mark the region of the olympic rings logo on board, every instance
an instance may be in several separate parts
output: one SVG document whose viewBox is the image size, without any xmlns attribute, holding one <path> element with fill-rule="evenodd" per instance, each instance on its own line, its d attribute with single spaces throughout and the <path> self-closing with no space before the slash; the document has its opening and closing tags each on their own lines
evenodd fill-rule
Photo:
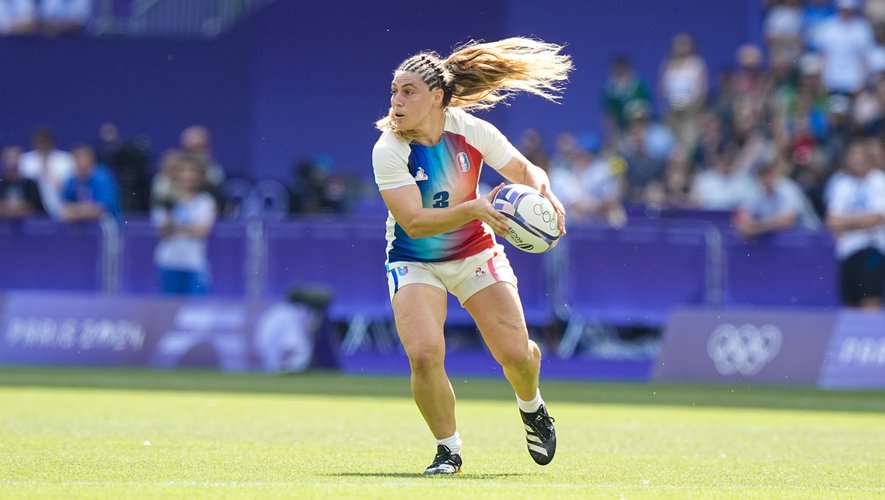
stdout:
<svg viewBox="0 0 885 500">
<path fill-rule="evenodd" d="M 547 208 L 544 203 L 540 202 L 536 202 L 533 208 L 533 213 L 541 217 L 544 223 L 547 223 L 551 231 L 557 229 L 556 215 L 550 212 Z"/>
<path fill-rule="evenodd" d="M 756 374 L 770 361 L 778 354 L 782 344 L 782 332 L 776 326 L 769 324 L 758 327 L 752 324 L 745 324 L 738 327 L 732 324 L 726 323 L 717 327 L 710 336 L 707 347 L 708 353 L 714 364 L 717 371 L 723 375 L 731 375 L 737 373 L 747 376 Z"/>
</svg>

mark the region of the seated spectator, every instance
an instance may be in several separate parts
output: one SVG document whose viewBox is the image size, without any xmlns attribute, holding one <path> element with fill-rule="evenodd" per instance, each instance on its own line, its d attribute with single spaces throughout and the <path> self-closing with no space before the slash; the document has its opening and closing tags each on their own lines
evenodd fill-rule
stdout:
<svg viewBox="0 0 885 500">
<path fill-rule="evenodd" d="M 112 174 L 104 165 L 97 164 L 94 151 L 91 147 L 83 145 L 74 148 L 73 153 L 75 164 L 75 175 L 68 179 L 63 192 L 62 219 L 69 221 L 96 220 L 108 216 L 119 220 L 120 212 L 119 190 L 117 184 Z"/>
<path fill-rule="evenodd" d="M 167 192 L 155 197 L 152 212 L 152 220 L 158 231 L 160 239 L 155 251 L 155 263 L 163 293 L 181 295 L 202 295 L 207 293 L 210 279 L 210 272 L 207 254 L 207 240 L 216 218 L 217 208 L 213 197 L 201 189 L 204 184 L 205 158 L 182 154 L 174 154 L 166 156 L 164 168 L 170 180 L 170 188 Z"/>
<path fill-rule="evenodd" d="M 530 128 L 525 130 L 521 136 L 518 148 L 521 153 L 533 164 L 538 166 L 547 171 L 550 166 L 550 160 L 545 149 L 543 137 L 538 130 Z"/>
<path fill-rule="evenodd" d="M 61 217 L 61 194 L 64 183 L 74 174 L 74 160 L 70 153 L 56 149 L 54 133 L 49 129 L 42 126 L 36 130 L 32 138 L 34 150 L 24 153 L 21 158 L 20 169 L 22 175 L 35 180 L 39 186 L 41 195 L 46 212 L 52 217 L 57 218 Z"/>
<path fill-rule="evenodd" d="M 746 172 L 740 171 L 735 167 L 735 149 L 733 145 L 727 144 L 722 146 L 713 159 L 713 163 L 708 168 L 697 175 L 692 184 L 690 199 L 695 206 L 709 210 L 732 210 L 745 203 L 754 189 L 753 180 Z"/>
<path fill-rule="evenodd" d="M 588 139 L 578 143 L 574 161 L 567 166 L 561 164 L 550 171 L 551 186 L 566 208 L 567 212 L 576 220 L 596 219 L 605 221 L 616 227 L 623 225 L 626 221 L 626 214 L 621 202 L 623 187 L 623 168 L 617 168 L 624 163 L 620 159 L 599 156 L 599 141 Z"/>
<path fill-rule="evenodd" d="M 149 199 L 150 187 L 149 166 L 151 159 L 151 149 L 150 142 L 143 136 L 137 136 L 131 139 L 123 139 L 120 135 L 116 124 L 112 122 L 105 122 L 100 126 L 98 137 L 94 144 L 97 162 L 108 167 L 112 171 L 120 189 L 121 197 L 121 210 L 128 213 L 147 212 L 150 206 Z"/>
<path fill-rule="evenodd" d="M 39 4 L 39 14 L 41 26 L 44 35 L 51 37 L 68 34 L 74 34 L 83 30 L 87 24 L 92 13 L 93 0 L 41 0 Z"/>
<path fill-rule="evenodd" d="M 628 118 L 625 109 L 628 103 L 635 101 L 651 102 L 651 96 L 647 85 L 633 70 L 630 60 L 625 55 L 618 55 L 612 59 L 608 78 L 603 91 L 603 102 L 606 121 L 606 127 L 609 134 L 616 133 L 625 129 L 628 123 Z"/>
<path fill-rule="evenodd" d="M 15 218 L 33 215 L 41 215 L 45 214 L 37 183 L 31 179 L 21 176 L 19 169 L 19 164 L 22 151 L 19 146 L 7 146 L 2 151 L 2 170 L 0 170 L 0 217 Z"/>
<path fill-rule="evenodd" d="M 738 209 L 735 214 L 735 228 L 742 237 L 749 239 L 761 235 L 799 227 L 807 229 L 817 229 L 821 224 L 809 202 L 797 184 L 783 174 L 788 169 L 785 160 L 778 158 L 761 166 L 756 171 L 756 186 L 748 198 Z"/>
<path fill-rule="evenodd" d="M 864 144 L 857 140 L 850 143 L 844 152 L 841 171 L 832 177 L 828 187 L 827 212 L 826 221 L 836 240 L 836 250 L 840 265 L 841 298 L 844 306 L 875 310 L 881 310 L 883 292 L 885 288 L 885 172 L 874 169 L 867 155 Z"/>
<path fill-rule="evenodd" d="M 666 205 L 674 207 L 686 207 L 690 206 L 690 190 L 695 168 L 691 158 L 679 147 L 675 147 L 672 152 L 667 163 L 663 188 L 663 201 L 662 205 Z"/>
<path fill-rule="evenodd" d="M 0 35 L 6 36 L 27 35 L 37 32 L 38 20 L 34 0 L 2 0 L 0 3 Z"/>
<path fill-rule="evenodd" d="M 630 123 L 621 143 L 620 152 L 627 164 L 626 178 L 627 182 L 627 195 L 630 200 L 642 203 L 647 201 L 646 190 L 653 185 L 661 186 L 663 182 L 665 165 L 670 153 L 674 146 L 673 137 L 665 126 L 652 121 L 648 104 L 642 101 L 635 101 L 627 105 L 627 111 Z"/>
<path fill-rule="evenodd" d="M 295 179 L 291 195 L 291 210 L 296 213 L 308 214 L 313 213 L 345 213 L 349 211 L 354 201 L 354 183 L 347 178 L 339 175 L 333 175 L 334 165 L 334 160 L 330 155 L 320 154 L 308 160 L 302 160 L 296 163 L 294 173 Z"/>
</svg>

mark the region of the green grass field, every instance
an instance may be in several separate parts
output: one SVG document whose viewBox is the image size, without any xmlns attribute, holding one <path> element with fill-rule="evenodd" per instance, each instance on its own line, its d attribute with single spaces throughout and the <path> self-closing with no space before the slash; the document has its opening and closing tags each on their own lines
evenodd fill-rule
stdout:
<svg viewBox="0 0 885 500">
<path fill-rule="evenodd" d="M 825 392 L 809 389 L 747 387 L 544 383 L 544 395 L 556 420 L 560 446 L 552 465 L 537 467 L 528 455 L 512 393 L 503 381 L 455 379 L 460 432 L 465 442 L 463 473 L 455 477 L 425 478 L 419 474 L 431 460 L 435 447 L 409 396 L 408 379 L 355 377 L 319 373 L 295 376 L 232 375 L 198 372 L 0 368 L 0 498 L 437 498 L 860 498 L 885 497 L 885 394 L 872 392 Z"/>
</svg>

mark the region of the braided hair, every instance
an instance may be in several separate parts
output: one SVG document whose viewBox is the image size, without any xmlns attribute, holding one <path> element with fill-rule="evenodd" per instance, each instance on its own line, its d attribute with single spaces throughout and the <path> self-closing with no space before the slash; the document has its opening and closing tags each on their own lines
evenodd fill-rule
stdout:
<svg viewBox="0 0 885 500">
<path fill-rule="evenodd" d="M 563 82 L 567 81 L 569 73 L 573 68 L 570 56 L 561 54 L 563 46 L 523 37 L 514 37 L 494 42 L 484 43 L 472 41 L 456 48 L 451 55 L 444 59 L 432 51 L 423 51 L 408 58 L 399 65 L 396 70 L 417 74 L 431 90 L 442 89 L 444 94 L 442 102 L 443 108 L 451 106 L 466 110 L 489 109 L 520 92 L 526 92 L 556 102 L 560 97 Z M 376 127 L 381 130 L 391 130 L 404 137 L 407 131 L 399 131 L 389 114 L 376 122 Z"/>
</svg>

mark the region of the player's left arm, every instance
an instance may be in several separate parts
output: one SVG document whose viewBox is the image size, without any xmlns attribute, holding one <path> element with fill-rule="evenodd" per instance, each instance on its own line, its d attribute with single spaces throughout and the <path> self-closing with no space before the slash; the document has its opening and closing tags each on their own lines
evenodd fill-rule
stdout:
<svg viewBox="0 0 885 500">
<path fill-rule="evenodd" d="M 504 178 L 513 183 L 523 184 L 535 188 L 544 196 L 550 200 L 558 216 L 558 225 L 561 234 L 566 234 L 565 223 L 566 214 L 563 205 L 552 191 L 550 187 L 550 181 L 546 172 L 539 167 L 533 164 L 520 153 L 514 150 L 512 158 L 501 168 L 497 170 Z"/>
</svg>

